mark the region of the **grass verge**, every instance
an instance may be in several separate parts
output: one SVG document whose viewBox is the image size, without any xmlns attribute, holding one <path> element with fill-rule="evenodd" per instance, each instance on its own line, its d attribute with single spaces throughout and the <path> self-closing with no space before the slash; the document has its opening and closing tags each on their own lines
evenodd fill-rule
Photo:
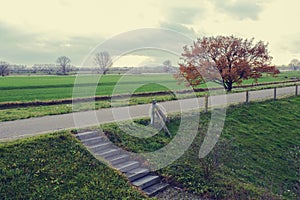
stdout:
<svg viewBox="0 0 300 200">
<path fill-rule="evenodd" d="M 147 198 L 131 186 L 128 183 L 123 176 L 98 161 L 68 132 L 62 132 L 54 134 L 36 137 L 28 139 L 23 139 L 16 142 L 0 143 L 0 199 L 145 199 Z"/>
<path fill-rule="evenodd" d="M 202 196 L 219 199 L 296 199 L 300 197 L 300 133 L 299 135 L 300 125 L 299 121 L 300 115 L 300 97 L 296 97 L 275 101 L 256 102 L 246 105 L 232 106 L 228 109 L 224 128 L 220 139 L 217 145 L 214 149 L 205 159 L 198 159 L 199 150 L 206 132 L 210 118 L 210 113 L 205 114 L 201 114 L 201 121 L 199 125 L 199 132 L 193 143 L 183 156 L 168 167 L 164 168 L 159 171 L 170 183 Z M 172 138 L 167 138 L 165 134 L 161 132 L 153 137 L 146 139 L 141 139 L 133 137 L 121 130 L 117 124 L 107 124 L 102 126 L 103 129 L 113 142 L 122 147 L 135 152 L 153 151 L 158 149 L 169 143 Z M 167 125 L 173 134 L 175 134 L 180 121 L 176 117 Z M 138 121 L 141 124 L 146 124 L 145 120 Z"/>
</svg>

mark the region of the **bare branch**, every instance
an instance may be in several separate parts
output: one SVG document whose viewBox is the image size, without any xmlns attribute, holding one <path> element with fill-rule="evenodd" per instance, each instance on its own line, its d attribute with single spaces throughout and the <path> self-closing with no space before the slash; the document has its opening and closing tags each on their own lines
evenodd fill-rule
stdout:
<svg viewBox="0 0 300 200">
<path fill-rule="evenodd" d="M 105 52 L 99 52 L 95 54 L 94 60 L 95 64 L 99 66 L 100 70 L 100 73 L 106 74 L 109 68 L 110 67 L 111 67 L 113 63 L 112 64 L 112 60 L 110 54 L 108 52 L 104 51 Z"/>
<path fill-rule="evenodd" d="M 64 56 L 60 56 L 62 57 L 58 57 L 56 61 L 56 63 L 62 67 L 62 72 L 65 76 L 66 74 L 66 68 L 71 62 L 71 61 L 68 57 Z"/>
<path fill-rule="evenodd" d="M 8 63 L 4 61 L 0 61 L 0 75 L 3 76 L 7 76 L 9 73 L 9 63 Z"/>
</svg>

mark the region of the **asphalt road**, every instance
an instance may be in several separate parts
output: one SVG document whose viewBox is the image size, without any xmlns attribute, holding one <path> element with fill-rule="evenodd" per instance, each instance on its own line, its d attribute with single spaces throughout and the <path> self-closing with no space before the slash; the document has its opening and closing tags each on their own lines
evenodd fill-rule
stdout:
<svg viewBox="0 0 300 200">
<path fill-rule="evenodd" d="M 110 122 L 122 121 L 144 117 L 149 117 L 151 106 L 151 104 L 145 104 L 141 105 L 124 107 L 117 107 L 92 111 L 79 112 L 67 114 L 40 117 L 6 122 L 0 122 L 0 141 L 11 140 L 29 136 L 52 132 L 65 129 L 89 127 Z M 184 100 L 163 102 L 159 104 L 165 109 L 167 113 L 171 113 L 191 110 L 195 109 L 204 108 L 204 98 L 185 99 Z M 223 95 L 211 96 L 208 103 L 209 107 L 226 106 L 233 104 L 245 102 L 246 97 L 245 92 L 240 93 L 235 93 L 227 95 Z M 274 89 L 262 90 L 249 92 L 249 100 L 254 101 L 268 99 L 272 99 L 274 96 Z M 295 86 L 290 86 L 292 87 L 277 88 L 276 93 L 278 98 L 295 95 Z"/>
</svg>

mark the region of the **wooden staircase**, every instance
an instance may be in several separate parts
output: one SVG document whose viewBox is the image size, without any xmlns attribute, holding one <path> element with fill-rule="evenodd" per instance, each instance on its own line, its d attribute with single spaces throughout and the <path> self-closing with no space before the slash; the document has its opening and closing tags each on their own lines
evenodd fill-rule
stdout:
<svg viewBox="0 0 300 200">
<path fill-rule="evenodd" d="M 77 133 L 75 136 L 83 143 L 96 158 L 102 161 L 106 161 L 110 166 L 123 173 L 133 185 L 140 188 L 143 192 L 149 196 L 152 196 L 165 189 L 168 187 L 168 184 L 162 181 L 161 177 L 150 171 L 150 170 L 147 166 L 143 166 L 141 162 L 132 158 L 127 152 L 116 146 L 103 134 L 96 131 L 87 131 L 85 132 Z"/>
</svg>

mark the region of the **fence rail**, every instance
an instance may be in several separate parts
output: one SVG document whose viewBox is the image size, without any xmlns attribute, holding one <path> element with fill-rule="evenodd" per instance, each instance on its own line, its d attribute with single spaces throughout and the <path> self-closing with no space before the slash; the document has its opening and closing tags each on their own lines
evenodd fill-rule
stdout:
<svg viewBox="0 0 300 200">
<path fill-rule="evenodd" d="M 294 96 L 298 96 L 299 94 L 299 85 L 295 84 L 294 86 L 282 87 L 277 87 L 269 89 L 259 90 L 250 91 L 248 90 L 244 92 L 234 93 L 227 95 L 222 99 L 226 98 L 227 101 L 226 104 L 246 103 L 247 104 L 251 102 L 252 101 L 258 101 L 272 99 L 275 101 L 278 99 L 285 97 Z M 204 101 L 204 111 L 207 112 L 209 108 L 210 107 L 214 105 L 219 106 L 217 105 L 222 105 L 225 103 L 220 101 L 222 95 L 218 95 L 214 96 L 205 96 Z M 214 102 L 214 104 L 211 103 Z M 219 103 L 218 101 L 219 98 Z"/>
</svg>

